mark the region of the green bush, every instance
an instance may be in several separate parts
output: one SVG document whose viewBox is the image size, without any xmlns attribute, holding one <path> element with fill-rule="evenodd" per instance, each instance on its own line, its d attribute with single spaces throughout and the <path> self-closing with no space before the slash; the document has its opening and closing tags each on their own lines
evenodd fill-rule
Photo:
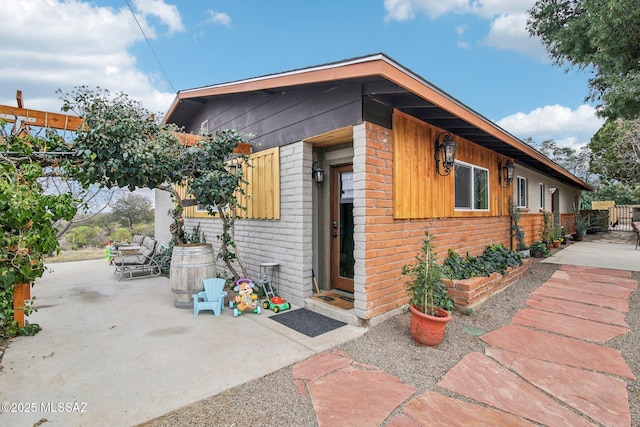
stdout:
<svg viewBox="0 0 640 427">
<path fill-rule="evenodd" d="M 502 244 L 495 244 L 486 248 L 483 254 L 477 257 L 468 254 L 464 259 L 452 249 L 449 249 L 448 255 L 443 264 L 443 275 L 447 278 L 461 280 L 481 276 L 488 276 L 495 272 L 506 274 L 508 268 L 514 266 L 522 264 L 522 260 L 521 255 L 508 249 Z"/>
<path fill-rule="evenodd" d="M 122 227 L 116 229 L 109 235 L 109 239 L 113 242 L 119 243 L 124 242 L 131 242 L 132 240 L 132 234 L 131 232 L 128 228 Z"/>
<path fill-rule="evenodd" d="M 71 242 L 72 246 L 75 248 L 79 248 L 89 246 L 102 246 L 102 243 L 98 243 L 98 238 L 100 231 L 100 227 L 83 226 L 85 225 L 74 228 L 68 232 L 67 240 Z"/>
</svg>

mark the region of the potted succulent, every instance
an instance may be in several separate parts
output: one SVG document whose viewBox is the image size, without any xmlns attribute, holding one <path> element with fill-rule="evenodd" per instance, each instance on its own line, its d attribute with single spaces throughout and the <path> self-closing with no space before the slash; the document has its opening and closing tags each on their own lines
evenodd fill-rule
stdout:
<svg viewBox="0 0 640 427">
<path fill-rule="evenodd" d="M 582 237 L 586 234 L 591 225 L 589 218 L 576 213 L 575 220 L 575 232 L 572 236 L 575 241 L 582 241 Z"/>
<path fill-rule="evenodd" d="M 405 265 L 402 270 L 402 274 L 410 276 L 411 280 L 407 284 L 407 291 L 410 297 L 409 306 L 411 314 L 410 333 L 414 341 L 422 345 L 435 346 L 439 344 L 443 338 L 447 322 L 451 319 L 450 311 L 454 306 L 453 301 L 450 297 L 446 286 L 443 282 L 441 269 L 434 259 L 429 232 L 425 229 L 425 238 L 423 239 L 422 250 L 416 257 L 416 262 L 412 265 Z"/>
</svg>

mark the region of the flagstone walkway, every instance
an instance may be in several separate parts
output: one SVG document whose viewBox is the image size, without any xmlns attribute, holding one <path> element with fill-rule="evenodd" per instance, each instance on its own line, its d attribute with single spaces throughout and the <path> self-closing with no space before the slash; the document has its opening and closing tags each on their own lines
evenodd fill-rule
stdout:
<svg viewBox="0 0 640 427">
<path fill-rule="evenodd" d="M 461 397 L 457 399 L 430 390 L 414 397 L 417 390 L 376 367 L 355 363 L 343 351 L 326 352 L 293 366 L 293 374 L 298 390 L 313 402 L 319 426 L 379 426 L 388 419 L 387 426 L 402 427 L 434 425 L 436 419 L 445 420 L 443 424 L 455 426 L 522 426 L 538 424 L 548 426 L 632 426 L 627 390 L 627 381 L 636 379 L 619 351 L 606 346 L 606 342 L 629 331 L 624 314 L 628 311 L 630 294 L 639 287 L 628 271 L 564 265 L 545 283 L 532 293 L 525 307 L 516 313 L 511 324 L 481 336 L 487 346 L 484 353 L 476 352 L 468 354 L 443 377 L 438 386 Z M 398 408 L 399 412 L 390 419 L 390 415 Z"/>
</svg>

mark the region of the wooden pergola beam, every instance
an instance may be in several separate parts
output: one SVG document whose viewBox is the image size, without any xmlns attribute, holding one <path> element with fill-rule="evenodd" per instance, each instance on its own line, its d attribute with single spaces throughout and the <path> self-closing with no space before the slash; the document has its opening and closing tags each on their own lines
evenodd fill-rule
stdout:
<svg viewBox="0 0 640 427">
<path fill-rule="evenodd" d="M 62 130 L 76 131 L 78 127 L 82 125 L 83 121 L 80 117 L 76 116 L 22 108 L 12 106 L 0 105 L 0 119 L 4 119 L 11 123 L 18 121 L 24 126 L 34 126 Z"/>
</svg>

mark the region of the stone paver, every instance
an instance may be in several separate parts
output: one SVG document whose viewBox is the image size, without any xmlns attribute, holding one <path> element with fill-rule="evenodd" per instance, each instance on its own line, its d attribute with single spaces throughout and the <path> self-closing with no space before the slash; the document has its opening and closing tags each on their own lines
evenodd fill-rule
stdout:
<svg viewBox="0 0 640 427">
<path fill-rule="evenodd" d="M 632 379 L 635 377 L 621 355 L 619 351 L 611 348 L 564 337 L 545 332 L 535 331 L 525 327 L 516 325 L 509 325 L 482 336 L 481 340 L 492 346 L 515 352 L 530 357 L 580 368 L 589 369 L 612 374 Z"/>
<path fill-rule="evenodd" d="M 554 313 L 528 308 L 530 309 L 522 309 L 517 312 L 512 321 L 514 323 L 539 329 L 587 341 L 592 341 L 603 343 L 623 334 L 629 331 L 627 328 L 582 319 L 558 313 Z"/>
<path fill-rule="evenodd" d="M 541 310 L 569 315 L 578 318 L 625 327 L 629 326 L 625 320 L 625 314 L 620 311 L 604 307 L 600 307 L 577 302 L 547 297 L 536 295 L 532 295 L 526 302 L 526 306 Z"/>
<path fill-rule="evenodd" d="M 598 373 L 530 358 L 514 353 L 494 348 L 488 348 L 485 353 L 534 385 L 604 425 L 620 427 L 631 425 L 631 416 L 628 402 L 627 383 L 621 379 Z"/>
<path fill-rule="evenodd" d="M 522 418 L 493 408 L 491 408 L 448 397 L 432 391 L 427 391 L 421 395 L 411 400 L 404 408 L 404 413 L 413 420 L 416 424 L 391 423 L 390 426 L 415 425 L 428 427 L 440 424 L 433 420 L 446 420 L 441 425 L 454 426 L 494 427 L 503 426 L 516 426 L 526 427 L 535 425 Z"/>
<path fill-rule="evenodd" d="M 607 297 L 578 291 L 570 289 L 564 289 L 551 286 L 544 284 L 532 293 L 532 295 L 537 295 L 584 303 L 596 306 L 607 307 L 624 312 L 628 312 L 628 301 L 623 299 Z"/>
<path fill-rule="evenodd" d="M 563 289 L 574 290 L 612 298 L 628 299 L 633 292 L 633 290 L 628 288 L 615 285 L 610 283 L 596 282 L 577 281 L 569 279 L 562 279 L 552 278 L 544 284 L 547 285 Z"/>
<path fill-rule="evenodd" d="M 626 379 L 636 379 L 620 352 L 602 344 L 629 331 L 625 318 L 631 293 L 639 287 L 629 271 L 566 265 L 560 267 L 549 280 L 530 295 L 525 307 L 515 313 L 511 324 L 481 336 L 487 347 L 484 354 L 476 352 L 467 355 L 444 375 L 438 386 L 483 405 L 428 390 L 409 400 L 393 418 L 387 419 L 395 408 L 407 401 L 416 390 L 375 367 L 358 365 L 340 350 L 321 354 L 293 367 L 294 380 L 300 392 L 310 397 L 316 411 L 319 426 L 375 426 L 387 420 L 388 427 L 416 427 L 438 425 L 465 426 L 519 426 L 546 425 L 593 426 L 592 422 L 609 427 L 631 427 L 631 418 Z M 353 398 L 353 390 L 358 390 L 357 406 Z"/>
<path fill-rule="evenodd" d="M 342 352 L 338 350 L 334 350 L 332 353 L 327 352 L 321 353 L 312 358 L 294 365 L 292 372 L 295 380 L 313 380 L 336 370 L 347 366 L 351 364 L 352 360 Z"/>
<path fill-rule="evenodd" d="M 593 282 L 597 282 L 611 284 L 615 284 L 618 286 L 625 287 L 634 290 L 638 289 L 638 283 L 633 279 L 629 277 L 622 277 L 610 275 L 605 273 L 601 274 L 585 273 L 586 272 L 581 273 L 576 271 L 568 271 L 563 269 L 555 271 L 551 278 L 562 279 L 566 279 L 570 278 L 575 281 Z M 617 270 L 608 270 L 614 272 Z"/>
<path fill-rule="evenodd" d="M 593 426 L 590 422 L 559 404 L 538 389 L 504 367 L 483 354 L 475 352 L 467 355 L 446 374 L 438 385 L 459 394 L 507 412 L 547 426 Z"/>
<path fill-rule="evenodd" d="M 627 270 L 607 269 L 603 268 L 591 267 L 568 265 L 563 265 L 559 270 L 570 272 L 575 275 L 591 274 L 600 276 L 611 277 L 615 277 L 631 279 L 632 277 L 632 272 Z"/>
<path fill-rule="evenodd" d="M 414 387 L 402 383 L 395 377 L 378 368 L 354 363 L 343 352 L 322 353 L 294 367 L 294 380 L 304 382 L 310 398 L 313 404 L 319 426 L 379 426 L 393 411 L 416 391 Z M 357 404 L 354 404 L 354 392 L 357 392 Z M 318 361 L 318 370 L 312 367 Z M 307 381 L 303 378 L 312 378 Z"/>
</svg>

